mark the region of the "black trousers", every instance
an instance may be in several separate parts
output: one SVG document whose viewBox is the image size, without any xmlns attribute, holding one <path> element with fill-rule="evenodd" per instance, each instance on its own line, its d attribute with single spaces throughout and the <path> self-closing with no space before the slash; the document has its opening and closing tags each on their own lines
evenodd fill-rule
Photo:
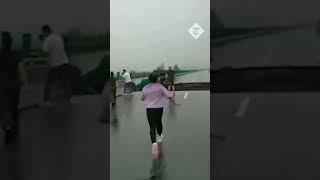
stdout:
<svg viewBox="0 0 320 180">
<path fill-rule="evenodd" d="M 64 97 L 68 99 L 70 99 L 72 95 L 72 89 L 71 84 L 69 78 L 69 65 L 65 64 L 57 67 L 52 68 L 49 70 L 47 79 L 45 87 L 44 96 L 44 101 L 48 101 L 51 95 L 53 89 L 52 88 L 54 83 L 58 82 L 61 83 L 62 86 L 64 91 Z"/>
<path fill-rule="evenodd" d="M 112 105 L 114 105 L 116 104 L 116 95 L 117 89 L 116 88 L 112 88 L 111 92 L 112 90 L 112 94 L 111 99 Z"/>
<path fill-rule="evenodd" d="M 150 132 L 151 142 L 154 143 L 156 142 L 156 133 L 157 131 L 158 135 L 161 135 L 163 130 L 162 122 L 163 108 L 148 108 L 146 109 L 147 113 L 147 116 L 150 128 Z"/>
<path fill-rule="evenodd" d="M 0 102 L 1 106 L 0 109 L 0 118 L 1 124 L 3 129 L 5 129 L 9 126 L 10 127 L 15 131 L 18 131 L 19 123 L 19 112 L 18 108 L 20 96 L 20 87 L 18 88 L 14 88 L 9 91 L 1 92 L 0 93 Z"/>
<path fill-rule="evenodd" d="M 133 82 L 127 82 L 129 83 L 125 83 L 124 92 L 126 94 L 131 94 L 133 91 Z"/>
</svg>

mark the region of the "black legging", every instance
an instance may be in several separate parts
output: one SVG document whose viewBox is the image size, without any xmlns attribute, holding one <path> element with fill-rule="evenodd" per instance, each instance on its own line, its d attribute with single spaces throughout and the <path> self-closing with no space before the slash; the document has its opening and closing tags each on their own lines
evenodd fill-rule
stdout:
<svg viewBox="0 0 320 180">
<path fill-rule="evenodd" d="M 9 127 L 13 130 L 17 132 L 19 127 L 19 111 L 18 109 L 20 92 L 20 88 L 12 88 L 11 91 L 4 92 L 0 92 L 0 98 L 1 102 L 0 103 L 1 107 L 0 112 L 0 120 L 2 127 L 2 128 L 6 130 L 7 127 Z"/>
<path fill-rule="evenodd" d="M 156 142 L 156 130 L 159 136 L 160 134 L 161 136 L 163 128 L 162 124 L 162 120 L 163 108 L 147 108 L 147 116 L 150 128 L 150 132 L 151 142 L 154 143 Z"/>
</svg>

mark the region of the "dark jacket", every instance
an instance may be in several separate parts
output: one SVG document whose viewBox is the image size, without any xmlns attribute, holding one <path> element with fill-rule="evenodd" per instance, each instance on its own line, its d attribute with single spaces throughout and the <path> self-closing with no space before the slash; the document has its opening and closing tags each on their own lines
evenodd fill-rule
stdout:
<svg viewBox="0 0 320 180">
<path fill-rule="evenodd" d="M 9 91 L 14 90 L 20 87 L 21 81 L 20 83 L 19 69 L 18 65 L 19 63 L 19 58 L 14 52 L 8 51 L 2 51 L 0 54 L 0 87 L 2 91 Z"/>
</svg>

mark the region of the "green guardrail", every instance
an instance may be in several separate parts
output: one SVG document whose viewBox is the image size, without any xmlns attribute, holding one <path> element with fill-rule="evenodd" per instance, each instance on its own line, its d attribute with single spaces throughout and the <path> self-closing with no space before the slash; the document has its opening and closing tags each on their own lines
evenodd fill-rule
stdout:
<svg viewBox="0 0 320 180">
<path fill-rule="evenodd" d="M 141 91 L 145 85 L 146 86 L 148 83 L 149 85 L 149 80 L 148 79 L 144 79 L 140 81 L 140 83 L 135 86 L 135 91 Z"/>
<path fill-rule="evenodd" d="M 110 77 L 109 73 L 110 65 L 110 57 L 107 55 L 105 55 L 98 66 L 94 69 L 83 76 L 83 78 L 86 82 L 88 84 L 99 93 L 101 93 L 104 87 L 105 83 Z"/>
<path fill-rule="evenodd" d="M 105 55 L 96 68 L 82 76 L 84 77 L 83 78 L 88 85 L 93 88 L 96 92 L 101 93 L 104 87 L 105 83 L 110 77 L 109 73 L 110 65 L 110 57 L 107 55 Z M 143 87 L 149 83 L 149 82 L 148 78 L 144 78 L 138 83 L 136 85 L 134 89 L 138 91 L 142 90 Z M 176 70 L 176 76 L 178 76 L 190 73 L 195 72 L 195 70 Z M 160 73 L 164 73 L 167 71 L 163 70 L 155 70 L 152 72 L 154 72 L 160 75 Z M 123 79 L 120 74 L 120 72 L 117 72 L 116 79 L 119 80 L 123 80 Z"/>
<path fill-rule="evenodd" d="M 148 78 L 144 78 L 146 79 L 142 79 L 135 87 L 136 87 L 135 90 L 137 91 L 141 91 L 145 85 L 147 85 L 149 82 Z M 180 76 L 191 73 L 198 71 L 196 70 L 176 70 L 175 73 L 176 71 L 176 76 Z M 159 76 L 161 73 L 165 73 L 167 71 L 165 70 L 154 70 L 153 72 L 158 74 Z"/>
</svg>

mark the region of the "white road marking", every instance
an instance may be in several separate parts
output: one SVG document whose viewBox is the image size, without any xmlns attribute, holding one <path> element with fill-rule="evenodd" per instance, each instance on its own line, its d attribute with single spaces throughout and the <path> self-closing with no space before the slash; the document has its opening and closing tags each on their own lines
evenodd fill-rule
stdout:
<svg viewBox="0 0 320 180">
<path fill-rule="evenodd" d="M 184 99 L 187 99 L 189 93 L 187 91 L 184 96 Z"/>
<path fill-rule="evenodd" d="M 239 117 L 244 117 L 246 113 L 248 106 L 251 100 L 252 99 L 248 96 L 246 97 L 242 100 L 236 113 L 235 112 L 235 116 L 241 118 Z"/>
</svg>

